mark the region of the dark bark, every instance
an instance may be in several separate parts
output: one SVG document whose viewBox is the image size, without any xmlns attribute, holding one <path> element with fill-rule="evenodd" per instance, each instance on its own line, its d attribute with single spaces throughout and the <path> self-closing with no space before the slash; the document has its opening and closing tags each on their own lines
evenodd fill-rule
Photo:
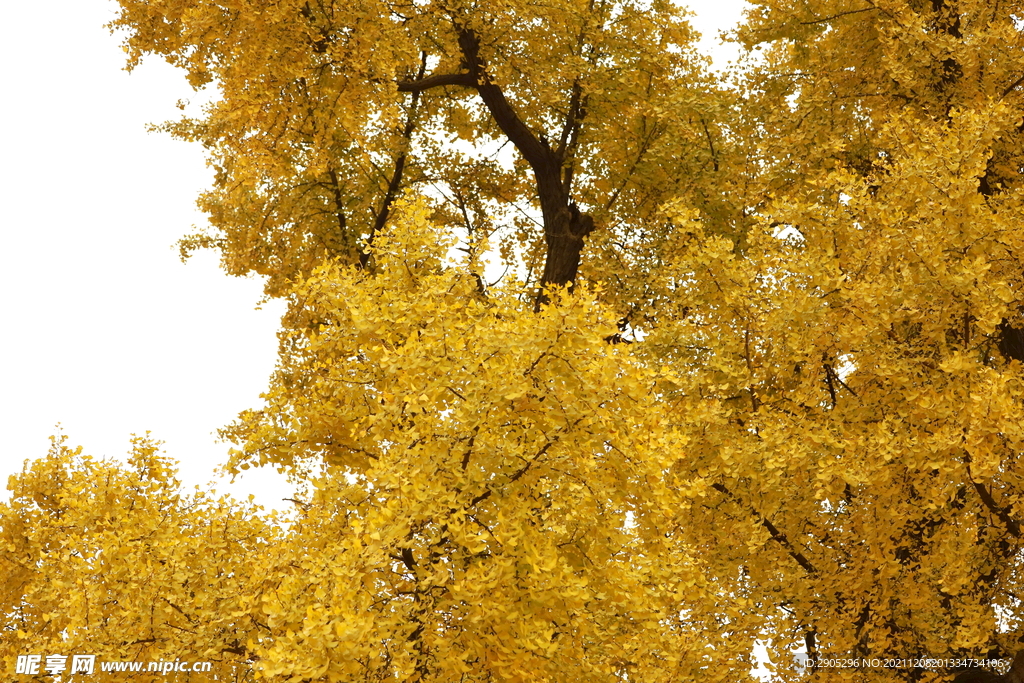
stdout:
<svg viewBox="0 0 1024 683">
<path fill-rule="evenodd" d="M 466 73 L 458 74 L 434 74 L 428 77 L 421 76 L 415 80 L 399 81 L 398 86 L 398 92 L 408 92 L 417 93 L 431 88 L 445 86 L 458 86 L 475 87 L 476 83 L 472 74 Z"/>
<path fill-rule="evenodd" d="M 459 45 L 470 73 L 475 80 L 477 92 L 497 124 L 529 164 L 534 172 L 541 208 L 547 251 L 537 302 L 538 308 L 547 301 L 543 288 L 571 284 L 576 279 L 585 237 L 594 229 L 594 221 L 589 215 L 581 213 L 570 198 L 571 173 L 563 174 L 563 166 L 567 160 L 568 140 L 574 139 L 581 115 L 578 90 L 574 89 L 569 116 L 558 149 L 553 150 L 544 139 L 537 137 L 521 119 L 506 98 L 501 88 L 491 81 L 479 52 L 481 40 L 473 30 L 456 25 Z"/>
<path fill-rule="evenodd" d="M 997 328 L 998 336 L 998 348 L 1000 352 L 1005 358 L 1024 362 L 1024 330 L 1014 327 L 1004 318 Z"/>
<path fill-rule="evenodd" d="M 466 72 L 454 74 L 437 74 L 399 82 L 398 91 L 417 93 L 430 88 L 449 86 L 473 87 L 497 125 L 530 166 L 535 178 L 542 216 L 546 249 L 545 264 L 536 301 L 537 308 L 547 302 L 546 288 L 570 285 L 576 280 L 585 238 L 595 227 L 592 216 L 580 211 L 571 198 L 572 171 L 575 146 L 585 112 L 582 94 L 578 85 L 574 87 L 569 103 L 568 112 L 556 149 L 552 149 L 544 137 L 536 135 L 517 113 L 500 86 L 492 81 L 480 52 L 481 43 L 478 34 L 455 20 L 454 25 Z"/>
<path fill-rule="evenodd" d="M 399 195 L 408 159 L 408 148 L 411 144 L 416 125 L 417 112 L 419 105 L 421 89 L 411 89 L 403 92 L 411 92 L 412 96 L 405 125 L 402 131 L 402 138 L 404 146 L 400 151 L 394 162 L 394 169 L 380 209 L 377 214 L 366 241 L 366 248 L 359 253 L 359 266 L 364 269 L 368 266 L 371 254 L 370 249 L 376 236 L 384 227 L 390 214 L 391 207 Z M 422 52 L 420 65 L 417 78 L 413 83 L 422 81 L 426 69 L 428 56 L 426 52 Z M 399 90 L 403 91 L 400 83 Z"/>
</svg>

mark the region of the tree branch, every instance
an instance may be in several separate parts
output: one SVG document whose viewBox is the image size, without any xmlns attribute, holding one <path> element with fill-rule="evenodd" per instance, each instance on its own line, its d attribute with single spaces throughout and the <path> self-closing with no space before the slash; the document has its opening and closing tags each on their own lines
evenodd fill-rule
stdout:
<svg viewBox="0 0 1024 683">
<path fill-rule="evenodd" d="M 711 135 L 707 125 L 703 117 L 701 115 L 700 119 L 708 144 L 712 159 L 715 172 L 719 172 L 719 166 L 718 155 L 715 149 Z"/>
<path fill-rule="evenodd" d="M 458 37 L 458 43 L 469 70 L 469 75 L 485 105 L 498 125 L 508 138 L 516 147 L 538 175 L 555 161 L 554 154 L 549 148 L 545 147 L 520 118 L 498 85 L 492 83 L 479 53 L 480 45 L 479 36 L 471 29 L 464 27 L 456 20 L 455 25 Z"/>
<path fill-rule="evenodd" d="M 761 524 L 769 533 L 772 539 L 785 548 L 789 555 L 809 574 L 816 574 L 817 570 L 801 552 L 794 547 L 785 534 L 776 528 L 770 521 L 751 506 L 747 506 L 754 516 L 758 518 Z M 714 483 L 712 488 L 739 502 L 735 495 L 731 493 L 727 487 L 719 483 Z"/>
<path fill-rule="evenodd" d="M 548 301 L 545 287 L 571 285 L 576 281 L 584 237 L 596 227 L 592 217 L 580 211 L 576 204 L 570 201 L 570 193 L 564 182 L 571 181 L 571 174 L 562 178 L 564 147 L 554 151 L 542 136 L 537 136 L 520 117 L 506 97 L 500 86 L 492 82 L 480 53 L 480 37 L 471 29 L 464 26 L 457 17 L 452 17 L 453 23 L 464 62 L 476 84 L 476 90 L 495 122 L 533 170 L 544 223 L 545 240 L 547 248 L 544 269 L 535 302 L 535 311 Z M 570 108 L 566 145 L 571 146 L 583 114 L 584 104 L 580 95 L 570 99 Z"/>
<path fill-rule="evenodd" d="M 513 483 L 519 480 L 531 467 L 536 462 L 542 457 L 557 440 L 549 441 L 538 451 L 532 459 L 528 461 L 518 470 L 510 476 L 509 483 Z M 487 499 L 493 494 L 493 490 L 489 486 L 483 492 L 472 499 L 467 507 L 470 508 Z"/>
<path fill-rule="evenodd" d="M 1017 522 L 1011 518 L 1006 508 L 998 505 L 995 501 L 991 493 L 985 485 L 976 481 L 972 481 L 973 485 L 979 496 L 987 508 L 1001 520 L 1009 533 L 1016 538 L 1020 538 L 1021 534 L 1021 529 Z"/>
<path fill-rule="evenodd" d="M 1024 82 L 1024 74 L 1015 81 L 1004 90 L 999 99 L 1003 99 Z"/>
<path fill-rule="evenodd" d="M 410 90 L 412 96 L 407 118 L 402 134 L 404 146 L 399 153 L 395 161 L 394 170 L 383 201 L 367 239 L 366 247 L 359 255 L 359 264 L 361 268 L 367 267 L 370 257 L 370 248 L 376 235 L 383 229 L 389 216 L 391 206 L 397 198 L 401 185 L 408 156 L 408 147 L 415 129 L 416 117 L 419 102 L 420 90 Z M 424 50 L 421 54 L 421 62 L 417 82 L 422 81 L 427 65 L 427 54 Z"/>
<path fill-rule="evenodd" d="M 429 76 L 423 77 L 421 70 L 421 74 L 416 80 L 406 80 L 398 82 L 398 91 L 404 93 L 418 93 L 436 87 L 453 86 L 476 87 L 477 83 L 475 78 L 472 73 L 449 74 L 433 74 Z"/>
<path fill-rule="evenodd" d="M 582 89 L 577 78 L 573 84 L 568 110 L 560 136 L 556 155 L 564 160 L 567 150 L 574 146 L 578 135 L 579 127 L 586 113 L 586 109 L 582 102 Z"/>
</svg>

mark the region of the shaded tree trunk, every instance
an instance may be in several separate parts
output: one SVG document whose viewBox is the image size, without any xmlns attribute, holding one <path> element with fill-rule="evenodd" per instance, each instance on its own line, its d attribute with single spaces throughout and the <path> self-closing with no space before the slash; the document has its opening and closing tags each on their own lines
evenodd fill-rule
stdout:
<svg viewBox="0 0 1024 683">
<path fill-rule="evenodd" d="M 498 126 L 527 162 L 534 174 L 541 209 L 546 249 L 545 263 L 535 304 L 537 310 L 548 301 L 545 288 L 570 285 L 576 280 L 585 238 L 595 227 L 593 217 L 580 211 L 571 198 L 572 172 L 571 167 L 575 144 L 585 113 L 579 88 L 574 89 L 569 101 L 568 112 L 558 144 L 553 149 L 545 137 L 536 135 L 525 123 L 508 100 L 500 86 L 492 82 L 480 53 L 480 38 L 475 32 L 452 19 L 467 72 L 455 74 L 437 74 L 399 83 L 399 91 L 416 93 L 430 88 L 444 86 L 464 86 L 474 88 Z"/>
</svg>

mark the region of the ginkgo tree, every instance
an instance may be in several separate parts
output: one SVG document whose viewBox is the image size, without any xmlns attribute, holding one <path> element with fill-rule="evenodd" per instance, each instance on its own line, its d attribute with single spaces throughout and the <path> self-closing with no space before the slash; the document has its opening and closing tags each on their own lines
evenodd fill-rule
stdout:
<svg viewBox="0 0 1024 683">
<path fill-rule="evenodd" d="M 694 36 L 675 6 L 667 2 L 449 3 L 202 3 L 170 1 L 124 3 L 114 27 L 127 29 L 130 65 L 154 51 L 186 70 L 193 85 L 213 84 L 222 96 L 205 117 L 166 125 L 173 134 L 205 144 L 217 173 L 214 188 L 200 200 L 214 231 L 184 241 L 183 248 L 220 246 L 228 272 L 267 275 L 269 294 L 280 295 L 319 264 L 333 259 L 368 267 L 374 238 L 387 226 L 395 202 L 406 190 L 445 196 L 434 219 L 462 235 L 472 271 L 483 276 L 481 260 L 490 245 L 506 259 L 522 258 L 538 285 L 564 285 L 575 280 L 584 238 L 605 259 L 633 262 L 641 224 L 668 198 L 685 194 L 724 221 L 730 212 L 725 192 L 730 174 L 721 157 L 722 111 L 728 104 L 690 46 Z"/>
<path fill-rule="evenodd" d="M 153 53 L 186 70 L 193 85 L 219 92 L 203 116 L 164 124 L 168 132 L 205 145 L 217 177 L 200 202 L 211 218 L 209 231 L 183 239 L 182 249 L 218 248 L 228 273 L 264 275 L 269 295 L 287 300 L 278 366 L 260 408 L 246 412 L 222 433 L 235 444 L 226 467 L 277 466 L 301 488 L 295 519 L 259 521 L 234 507 L 201 509 L 163 492 L 168 519 L 215 530 L 226 514 L 246 519 L 229 551 L 198 562 L 227 571 L 201 590 L 185 572 L 153 588 L 197 623 L 190 647 L 228 657 L 235 674 L 279 681 L 734 681 L 748 677 L 757 643 L 766 644 L 776 680 L 950 681 L 959 660 L 1008 658 L 1021 648 L 1022 370 L 1022 120 L 1024 116 L 1024 6 L 995 0 L 767 0 L 754 4 L 735 36 L 753 55 L 730 80 L 708 73 L 680 9 L 670 3 L 585 0 L 413 3 L 239 0 L 118 0 L 130 66 Z M 24 572 L 49 572 L 25 529 L 45 524 L 83 535 L 70 526 L 10 508 L 2 517 Z M 27 587 L 5 597 L 6 629 L 55 643 Z M 154 648 L 181 644 L 182 622 L 148 622 Z M 128 638 L 93 629 L 80 632 L 112 647 Z"/>
<path fill-rule="evenodd" d="M 253 621 L 239 619 L 240 597 L 251 593 L 254 580 L 246 566 L 273 546 L 281 527 L 252 504 L 241 504 L 203 492 L 184 492 L 169 459 L 158 453 L 159 444 L 146 437 L 135 437 L 126 465 L 93 459 L 68 446 L 66 437 L 54 437 L 50 452 L 11 478 L 9 502 L 0 505 L 0 569 L 5 577 L 0 592 L 0 652 L 7 676 L 15 674 L 17 657 L 41 656 L 33 678 L 58 673 L 67 681 L 76 655 L 95 657 L 90 672 L 72 676 L 70 680 L 124 681 L 126 672 L 105 670 L 101 663 L 204 662 L 210 665 L 202 680 L 251 681 L 252 666 L 245 644 L 260 627 Z M 166 673 L 144 670 L 130 674 L 135 681 L 166 681 Z"/>
<path fill-rule="evenodd" d="M 799 568 L 785 574 L 786 608 L 810 650 L 866 656 L 1009 656 L 1020 647 L 1020 401 L 1022 245 L 1020 189 L 1022 98 L 1021 7 L 1013 3 L 938 1 L 926 3 L 764 3 L 753 9 L 739 35 L 750 46 L 769 43 L 762 65 L 745 76 L 748 155 L 762 166 L 756 211 L 792 253 L 758 289 L 767 295 L 764 305 L 733 313 L 758 354 L 760 382 L 749 385 L 754 415 L 744 416 L 746 451 L 774 438 L 805 434 L 805 445 L 782 447 L 791 475 L 714 483 L 733 505 L 756 506 L 763 495 L 782 496 L 787 522 L 756 507 L 785 539 Z M 928 673 L 913 669 L 871 676 L 926 680 Z"/>
</svg>

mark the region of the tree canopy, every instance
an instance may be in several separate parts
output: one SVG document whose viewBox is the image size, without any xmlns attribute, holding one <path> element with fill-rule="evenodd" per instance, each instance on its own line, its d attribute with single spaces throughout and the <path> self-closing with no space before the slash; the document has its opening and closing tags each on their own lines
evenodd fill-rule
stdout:
<svg viewBox="0 0 1024 683">
<path fill-rule="evenodd" d="M 278 367 L 258 407 L 222 432 L 233 444 L 228 471 L 271 465 L 289 473 L 299 490 L 294 518 L 261 517 L 246 505 L 182 496 L 150 441 L 140 441 L 129 470 L 88 460 L 61 446 L 14 481 L 15 498 L 1 509 L 0 567 L 16 578 L 1 592 L 5 662 L 26 649 L 86 638 L 116 660 L 185 652 L 218 660 L 227 677 L 276 681 L 745 681 L 758 643 L 766 645 L 776 681 L 949 681 L 965 660 L 1009 659 L 1024 643 L 1021 603 L 1024 416 L 1024 204 L 1024 4 L 999 0 L 761 0 L 733 33 L 749 55 L 729 76 L 711 71 L 679 6 L 657 0 L 468 1 L 118 0 L 129 65 L 158 54 L 219 95 L 202 116 L 166 123 L 167 132 L 205 145 L 217 178 L 199 202 L 211 218 L 208 231 L 183 239 L 181 249 L 218 248 L 227 273 L 263 275 L 268 296 L 286 299 Z M 87 605 L 85 616 L 55 618 L 59 606 Z M 120 562 L 148 567 L 133 577 Z"/>
</svg>

